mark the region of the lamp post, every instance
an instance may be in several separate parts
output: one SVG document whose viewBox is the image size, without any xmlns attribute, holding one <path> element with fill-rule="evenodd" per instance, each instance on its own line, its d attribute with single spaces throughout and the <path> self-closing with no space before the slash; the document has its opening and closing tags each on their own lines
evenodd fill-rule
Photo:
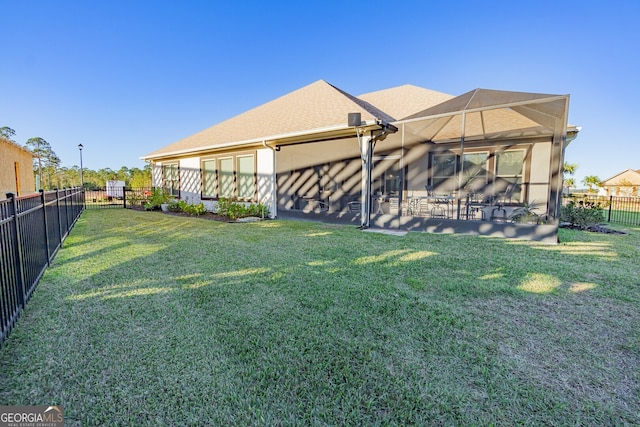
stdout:
<svg viewBox="0 0 640 427">
<path fill-rule="evenodd" d="M 81 186 L 84 190 L 83 170 L 82 154 L 83 146 L 84 145 L 80 144 L 78 146 L 80 153 L 80 170 Z"/>
</svg>

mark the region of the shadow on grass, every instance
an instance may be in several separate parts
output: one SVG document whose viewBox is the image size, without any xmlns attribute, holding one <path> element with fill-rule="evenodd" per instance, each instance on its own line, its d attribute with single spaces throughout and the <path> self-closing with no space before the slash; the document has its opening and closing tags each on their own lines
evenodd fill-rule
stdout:
<svg viewBox="0 0 640 427">
<path fill-rule="evenodd" d="M 411 233 L 403 237 L 361 233 L 353 227 L 291 221 L 228 224 L 142 212 L 100 211 L 85 213 L 42 282 L 18 327 L 1 354 L 0 400 L 8 402 L 63 404 L 69 419 L 84 423 L 116 416 L 117 423 L 142 425 L 187 423 L 210 424 L 561 424 L 588 420 L 587 424 L 632 423 L 640 409 L 637 399 L 640 350 L 637 277 L 629 270 L 634 264 L 634 243 L 622 240 L 629 236 L 588 236 L 566 233 L 566 244 L 555 246 L 477 237 Z"/>
</svg>

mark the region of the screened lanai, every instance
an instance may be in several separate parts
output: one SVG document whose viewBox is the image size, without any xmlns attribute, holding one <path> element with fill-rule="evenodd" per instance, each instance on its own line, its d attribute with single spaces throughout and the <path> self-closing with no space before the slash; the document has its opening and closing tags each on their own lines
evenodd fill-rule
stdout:
<svg viewBox="0 0 640 427">
<path fill-rule="evenodd" d="M 394 214 L 405 216 L 423 216 L 462 220 L 505 220 L 519 207 L 527 206 L 537 210 L 540 216 L 552 221 L 557 217 L 562 184 L 562 158 L 567 139 L 567 115 L 569 96 L 476 89 L 396 122 L 400 140 L 388 147 L 378 146 L 373 158 L 372 191 L 374 212 Z M 396 187 L 387 192 L 384 184 Z M 399 159 L 395 165 L 388 164 L 391 159 Z M 383 209 L 388 200 L 388 209 Z"/>
</svg>

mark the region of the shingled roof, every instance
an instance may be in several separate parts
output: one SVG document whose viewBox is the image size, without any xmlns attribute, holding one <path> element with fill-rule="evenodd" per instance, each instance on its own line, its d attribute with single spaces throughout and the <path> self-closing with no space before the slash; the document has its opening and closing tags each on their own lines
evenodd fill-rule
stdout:
<svg viewBox="0 0 640 427">
<path fill-rule="evenodd" d="M 195 134 L 162 148 L 143 157 L 152 158 L 174 154 L 179 154 L 223 146 L 239 145 L 252 141 L 273 140 L 289 134 L 300 132 L 313 133 L 332 128 L 347 128 L 347 113 L 361 113 L 362 120 L 372 122 L 376 120 L 393 121 L 393 118 L 364 100 L 355 97 L 339 89 L 323 80 L 319 80 L 309 85 L 226 120 Z"/>
<path fill-rule="evenodd" d="M 407 84 L 405 85 L 359 95 L 358 98 L 376 106 L 394 118 L 394 121 L 396 121 L 442 103 L 455 97 L 451 95 L 416 86 Z"/>
</svg>

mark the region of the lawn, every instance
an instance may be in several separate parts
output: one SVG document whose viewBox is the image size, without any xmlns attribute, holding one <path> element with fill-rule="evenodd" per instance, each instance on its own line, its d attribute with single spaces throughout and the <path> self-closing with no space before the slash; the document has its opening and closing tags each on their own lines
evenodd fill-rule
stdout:
<svg viewBox="0 0 640 427">
<path fill-rule="evenodd" d="M 0 352 L 0 405 L 64 405 L 67 425 L 195 426 L 258 425 L 640 425 L 640 228 L 626 228 L 627 236 L 560 230 L 561 245 L 479 237 L 412 233 L 400 237 L 359 231 L 355 227 L 282 220 L 235 224 L 121 209 L 85 211 L 47 272 L 19 322 Z"/>
</svg>

